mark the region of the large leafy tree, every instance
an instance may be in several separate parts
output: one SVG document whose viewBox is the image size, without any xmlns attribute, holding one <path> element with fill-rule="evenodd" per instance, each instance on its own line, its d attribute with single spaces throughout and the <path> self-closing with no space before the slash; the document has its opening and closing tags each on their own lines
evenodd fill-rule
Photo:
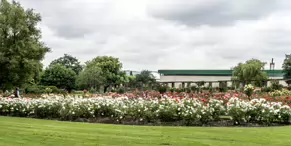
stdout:
<svg viewBox="0 0 291 146">
<path fill-rule="evenodd" d="M 155 79 L 154 75 L 149 71 L 148 70 L 144 70 L 142 71 L 141 72 L 141 73 L 136 75 L 136 81 L 140 84 L 142 88 L 145 86 L 150 86 L 154 84 L 156 80 Z"/>
<path fill-rule="evenodd" d="M 64 56 L 57 59 L 53 61 L 52 61 L 50 65 L 52 66 L 58 64 L 65 66 L 67 68 L 69 68 L 73 70 L 77 75 L 81 72 L 83 68 L 81 64 L 78 59 L 70 55 L 66 54 L 64 54 Z"/>
<path fill-rule="evenodd" d="M 255 85 L 260 86 L 262 85 L 262 81 L 267 80 L 268 78 L 267 74 L 263 71 L 264 69 L 265 63 L 257 59 L 253 59 L 249 60 L 244 63 L 240 63 L 235 67 L 234 68 L 232 80 L 238 80 L 244 84 L 254 83 Z"/>
<path fill-rule="evenodd" d="M 12 1 L 11 3 L 6 0 L 1 0 L 0 5 L 0 88 L 7 89 L 11 88 L 15 86 L 21 86 L 28 82 L 38 78 L 43 66 L 41 62 L 46 54 L 50 49 L 45 46 L 43 42 L 40 41 L 41 37 L 41 32 L 37 25 L 41 20 L 41 16 L 37 13 L 36 13 L 31 9 L 24 9 L 18 2 Z"/>
<path fill-rule="evenodd" d="M 97 66 L 91 65 L 93 66 L 88 66 L 84 68 L 84 70 L 80 73 L 78 77 L 77 82 L 79 88 L 92 89 L 99 90 L 100 88 L 103 84 L 105 80 L 103 76 L 102 75 L 102 69 Z"/>
<path fill-rule="evenodd" d="M 99 56 L 90 61 L 86 63 L 88 68 L 92 67 L 90 66 L 95 66 L 100 68 L 102 71 L 102 76 L 103 76 L 105 80 L 103 86 L 104 84 L 104 92 L 106 92 L 109 86 L 116 86 L 121 84 L 125 82 L 126 80 L 126 76 L 125 72 L 121 71 L 122 67 L 122 63 L 120 62 L 118 58 L 116 58 L 109 56 Z"/>
<path fill-rule="evenodd" d="M 132 73 L 129 77 L 128 75 L 127 78 L 126 86 L 130 88 L 136 88 L 137 86 L 136 76 L 133 76 Z"/>
<path fill-rule="evenodd" d="M 282 66 L 284 75 L 284 79 L 287 79 L 286 83 L 289 85 L 291 84 L 291 55 L 286 55 L 286 57 L 284 61 Z"/>
<path fill-rule="evenodd" d="M 75 72 L 72 69 L 64 67 L 64 66 L 57 64 L 58 65 L 50 66 L 47 68 L 46 69 L 42 75 L 41 79 L 41 83 L 42 85 L 51 86 L 55 86 L 59 88 L 68 90 L 69 92 L 75 87 L 76 77 L 77 77 Z"/>
</svg>

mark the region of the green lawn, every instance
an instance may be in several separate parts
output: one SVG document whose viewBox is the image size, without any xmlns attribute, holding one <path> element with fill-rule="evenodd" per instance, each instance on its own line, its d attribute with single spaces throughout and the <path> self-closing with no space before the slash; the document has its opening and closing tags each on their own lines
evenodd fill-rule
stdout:
<svg viewBox="0 0 291 146">
<path fill-rule="evenodd" d="M 107 146 L 114 145 L 135 146 L 142 145 L 146 146 L 159 145 L 165 145 L 182 146 L 186 145 L 193 146 L 273 146 L 291 146 L 291 127 L 250 128 L 211 128 L 197 127 L 193 128 L 187 127 L 157 127 L 135 126 L 111 125 L 99 124 L 77 123 L 42 120 L 21 118 L 0 117 L 0 146 L 9 146 L 22 145 L 26 146 L 41 145 L 41 146 L 46 145 L 54 146 L 58 145 L 65 146 L 83 146 L 88 145 Z"/>
</svg>

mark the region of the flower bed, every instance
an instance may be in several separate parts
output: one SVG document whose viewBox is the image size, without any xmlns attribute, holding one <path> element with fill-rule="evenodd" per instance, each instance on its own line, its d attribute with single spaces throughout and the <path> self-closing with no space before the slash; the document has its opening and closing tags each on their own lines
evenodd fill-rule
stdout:
<svg viewBox="0 0 291 146">
<path fill-rule="evenodd" d="M 35 118 L 53 119 L 73 121 L 81 119 L 96 121 L 103 119 L 107 119 L 113 123 L 123 123 L 130 122 L 139 124 L 158 123 L 179 123 L 179 125 L 206 125 L 212 122 L 222 121 L 221 116 L 227 116 L 231 117 L 230 121 L 235 124 L 246 123 L 255 123 L 266 124 L 279 123 L 290 124 L 291 115 L 291 111 L 290 107 L 279 102 L 270 102 L 264 99 L 253 99 L 250 101 L 243 100 L 236 97 L 231 97 L 226 100 L 211 98 L 206 99 L 202 98 L 194 98 L 190 97 L 178 98 L 169 98 L 166 96 L 163 98 L 129 98 L 125 97 L 113 98 L 106 97 L 86 98 L 77 98 L 69 97 L 65 98 L 58 96 L 53 97 L 35 99 L 21 98 L 0 98 L 0 115 L 5 116 L 31 117 Z"/>
</svg>

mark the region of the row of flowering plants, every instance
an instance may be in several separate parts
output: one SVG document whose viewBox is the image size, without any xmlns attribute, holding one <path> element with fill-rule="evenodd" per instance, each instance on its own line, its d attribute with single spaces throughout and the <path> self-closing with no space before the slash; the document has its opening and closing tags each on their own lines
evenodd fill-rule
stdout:
<svg viewBox="0 0 291 146">
<path fill-rule="evenodd" d="M 81 118 L 86 119 L 102 119 L 106 118 L 119 123 L 122 123 L 126 121 L 132 121 L 140 123 L 178 122 L 182 123 L 182 125 L 202 125 L 221 120 L 219 116 L 227 116 L 231 117 L 232 122 L 239 124 L 243 122 L 262 123 L 266 124 L 279 123 L 290 124 L 291 112 L 290 106 L 282 104 L 281 102 L 270 102 L 264 99 L 243 100 L 236 97 L 231 97 L 227 100 L 211 98 L 205 101 L 198 98 L 187 97 L 183 98 L 170 98 L 166 96 L 159 98 L 135 98 L 121 97 L 117 98 L 103 97 L 90 98 L 68 97 L 55 96 L 53 97 L 34 99 L 20 98 L 0 98 L 0 115 L 5 116 L 29 117 L 47 119 L 55 119 L 73 121 Z"/>
</svg>

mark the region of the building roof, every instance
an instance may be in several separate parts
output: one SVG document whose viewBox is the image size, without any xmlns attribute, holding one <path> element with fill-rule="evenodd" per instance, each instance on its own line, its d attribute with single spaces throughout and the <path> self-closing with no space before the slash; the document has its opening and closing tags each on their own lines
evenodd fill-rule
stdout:
<svg viewBox="0 0 291 146">
<path fill-rule="evenodd" d="M 161 75 L 168 76 L 178 75 L 187 76 L 191 75 L 200 76 L 232 76 L 232 74 L 233 70 L 158 70 L 158 71 Z M 269 77 L 283 77 L 283 73 L 282 70 L 265 70 Z"/>
</svg>

